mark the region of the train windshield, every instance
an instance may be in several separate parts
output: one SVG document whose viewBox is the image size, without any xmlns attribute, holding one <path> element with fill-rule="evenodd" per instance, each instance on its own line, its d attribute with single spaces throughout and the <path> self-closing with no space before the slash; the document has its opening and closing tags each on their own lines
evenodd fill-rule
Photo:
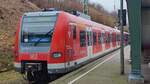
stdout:
<svg viewBox="0 0 150 84">
<path fill-rule="evenodd" d="M 24 16 L 23 19 L 22 23 L 21 36 L 21 46 L 20 44 L 21 48 L 22 46 L 21 51 L 32 51 L 30 52 L 34 51 L 32 52 L 36 51 L 34 52 L 44 51 L 48 51 L 49 49 L 52 37 L 55 24 L 56 23 L 57 15 L 53 15 L 51 16 Z"/>
</svg>

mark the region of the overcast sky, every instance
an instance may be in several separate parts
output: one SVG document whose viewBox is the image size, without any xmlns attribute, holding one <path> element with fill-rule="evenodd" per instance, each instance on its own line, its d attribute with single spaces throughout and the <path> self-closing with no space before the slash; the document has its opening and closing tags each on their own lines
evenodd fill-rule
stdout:
<svg viewBox="0 0 150 84">
<path fill-rule="evenodd" d="M 90 2 L 95 3 L 101 4 L 106 10 L 110 12 L 115 10 L 116 12 L 120 7 L 120 0 L 89 0 Z M 126 8 L 126 4 L 125 0 L 124 1 L 124 8 Z"/>
</svg>

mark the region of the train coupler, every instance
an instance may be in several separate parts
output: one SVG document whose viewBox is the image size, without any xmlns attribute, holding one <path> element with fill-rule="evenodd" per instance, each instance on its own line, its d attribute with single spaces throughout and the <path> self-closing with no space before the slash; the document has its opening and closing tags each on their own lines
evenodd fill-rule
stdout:
<svg viewBox="0 0 150 84">
<path fill-rule="evenodd" d="M 42 64 L 40 63 L 26 63 L 25 66 L 25 71 L 32 71 L 30 72 L 41 71 L 42 69 Z"/>
</svg>

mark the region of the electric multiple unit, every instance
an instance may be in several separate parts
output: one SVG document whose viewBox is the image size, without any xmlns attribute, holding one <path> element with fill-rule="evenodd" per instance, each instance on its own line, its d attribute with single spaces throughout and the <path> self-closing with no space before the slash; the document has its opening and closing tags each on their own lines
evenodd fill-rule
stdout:
<svg viewBox="0 0 150 84">
<path fill-rule="evenodd" d="M 15 60 L 14 65 L 17 71 L 21 72 L 23 74 L 27 74 L 28 79 L 31 80 L 36 76 L 40 76 L 41 77 L 43 73 L 45 75 L 44 76 L 48 74 L 59 74 L 66 73 L 75 69 L 89 62 L 94 59 L 101 57 L 104 53 L 107 53 L 120 47 L 120 31 L 104 25 L 88 20 L 78 16 L 73 15 L 69 13 L 61 11 L 49 11 L 41 12 L 43 11 L 40 12 L 32 12 L 26 13 L 21 17 L 19 25 L 17 31 L 16 35 L 15 50 Z M 129 41 L 128 40 L 128 33 L 124 33 L 126 36 L 125 42 Z"/>
</svg>

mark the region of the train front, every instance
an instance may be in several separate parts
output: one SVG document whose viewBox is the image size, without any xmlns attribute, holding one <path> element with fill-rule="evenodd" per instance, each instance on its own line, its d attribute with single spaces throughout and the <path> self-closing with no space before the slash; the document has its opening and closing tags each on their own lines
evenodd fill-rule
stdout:
<svg viewBox="0 0 150 84">
<path fill-rule="evenodd" d="M 41 79 L 43 74 L 46 76 L 48 72 L 47 69 L 47 64 L 48 58 L 50 55 L 50 48 L 53 35 L 54 29 L 56 22 L 58 14 L 58 12 L 31 12 L 29 13 L 25 13 L 22 18 L 20 22 L 20 26 L 19 26 L 16 37 L 15 56 L 15 61 L 14 65 L 17 71 L 18 71 L 26 75 L 28 79 L 29 80 L 33 81 L 31 80 L 37 79 L 37 80 Z M 59 57 L 59 54 L 58 55 Z"/>
</svg>

